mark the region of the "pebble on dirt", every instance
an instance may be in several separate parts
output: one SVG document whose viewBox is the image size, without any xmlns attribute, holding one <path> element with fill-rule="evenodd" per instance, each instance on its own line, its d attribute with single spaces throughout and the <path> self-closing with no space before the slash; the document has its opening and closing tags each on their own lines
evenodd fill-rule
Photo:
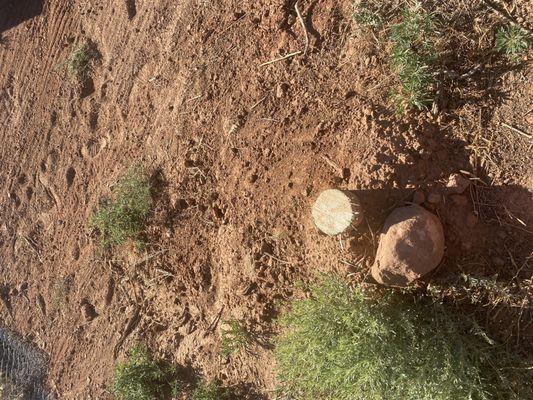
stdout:
<svg viewBox="0 0 533 400">
<path fill-rule="evenodd" d="M 417 205 L 413 205 L 405 207 L 400 207 L 393 211 L 386 220 L 382 231 L 375 261 L 372 267 L 372 275 L 377 282 L 386 285 L 403 287 L 431 271 L 437 267 L 442 259 L 445 245 L 443 227 L 438 217 Z"/>
<path fill-rule="evenodd" d="M 469 186 L 470 184 L 470 180 L 457 173 L 455 173 L 450 176 L 446 186 L 451 192 L 456 194 L 460 194 L 464 193 Z"/>
</svg>

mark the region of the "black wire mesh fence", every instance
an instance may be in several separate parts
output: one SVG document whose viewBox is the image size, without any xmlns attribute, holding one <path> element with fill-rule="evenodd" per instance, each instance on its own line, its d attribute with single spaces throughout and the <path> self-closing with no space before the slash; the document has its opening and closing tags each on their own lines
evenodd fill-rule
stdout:
<svg viewBox="0 0 533 400">
<path fill-rule="evenodd" d="M 23 340 L 16 334 L 12 332 L 0 325 L 0 400 L 53 400 L 53 397 L 47 393 L 43 385 L 46 377 L 47 369 L 47 359 L 43 352 L 33 345 Z"/>
</svg>

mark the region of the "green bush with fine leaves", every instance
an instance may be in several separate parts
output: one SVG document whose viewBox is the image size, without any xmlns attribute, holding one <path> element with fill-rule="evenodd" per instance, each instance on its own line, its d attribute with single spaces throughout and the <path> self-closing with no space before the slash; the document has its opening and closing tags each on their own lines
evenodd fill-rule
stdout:
<svg viewBox="0 0 533 400">
<path fill-rule="evenodd" d="M 105 204 L 91 217 L 89 227 L 99 230 L 102 247 L 116 246 L 124 244 L 128 240 L 138 241 L 140 235 L 145 221 L 150 211 L 152 203 L 148 177 L 140 167 L 132 167 L 127 172 L 116 184 L 112 190 L 112 198 Z"/>
<path fill-rule="evenodd" d="M 391 292 L 382 293 L 351 289 L 343 282 L 329 278 L 312 289 L 312 298 L 295 301 L 290 311 L 280 320 L 285 332 L 278 339 L 275 352 L 280 371 L 283 392 L 291 399 L 352 400 L 521 400 L 533 398 L 531 390 L 531 370 L 516 360 L 495 344 L 474 324 L 437 304 L 416 303 Z"/>
<path fill-rule="evenodd" d="M 178 393 L 179 387 L 179 382 L 177 378 L 177 367 L 168 363 L 154 359 L 145 347 L 137 345 L 130 350 L 128 359 L 116 366 L 112 391 L 116 398 L 120 400 L 153 400 L 166 399 Z"/>
</svg>

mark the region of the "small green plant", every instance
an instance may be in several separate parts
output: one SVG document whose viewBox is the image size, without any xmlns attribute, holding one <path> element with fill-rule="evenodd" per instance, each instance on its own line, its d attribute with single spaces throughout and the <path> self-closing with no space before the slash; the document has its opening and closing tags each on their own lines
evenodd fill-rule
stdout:
<svg viewBox="0 0 533 400">
<path fill-rule="evenodd" d="M 246 348 L 250 344 L 251 340 L 250 336 L 245 327 L 240 324 L 238 320 L 233 319 L 225 322 L 226 327 L 222 328 L 221 341 L 221 355 L 225 357 L 229 356 L 235 353 L 241 349 Z"/>
<path fill-rule="evenodd" d="M 148 178 L 140 167 L 131 167 L 124 177 L 118 181 L 112 191 L 112 199 L 90 218 L 89 226 L 98 230 L 101 235 L 101 244 L 105 247 L 124 244 L 128 239 L 138 240 L 145 220 L 150 211 L 152 202 L 151 199 L 150 186 Z"/>
<path fill-rule="evenodd" d="M 177 378 L 177 368 L 165 362 L 154 360 L 146 348 L 140 345 L 137 345 L 130 350 L 128 359 L 122 363 L 118 364 L 115 369 L 114 380 L 112 391 L 116 398 L 120 400 L 154 400 L 165 399 L 171 396 L 177 395 L 179 388 L 179 381 Z"/>
<path fill-rule="evenodd" d="M 285 332 L 278 338 L 275 352 L 284 393 L 294 399 L 307 400 L 315 399 L 330 400 L 453 400 L 457 399 L 494 400 L 515 400 L 531 398 L 530 372 L 494 343 L 479 327 L 438 304 L 414 302 L 407 297 L 391 291 L 382 292 L 351 289 L 339 280 L 329 278 L 312 289 L 312 298 L 295 301 L 291 310 L 280 321 Z"/>
<path fill-rule="evenodd" d="M 379 14 L 371 9 L 367 4 L 361 2 L 354 5 L 354 9 L 353 16 L 354 21 L 361 26 L 375 28 L 381 27 L 382 23 L 381 18 Z"/>
<path fill-rule="evenodd" d="M 215 381 L 211 382 L 212 383 L 201 382 L 194 390 L 192 394 L 192 400 L 222 400 L 229 399 L 229 396 L 227 390 L 221 387 L 219 383 Z"/>
<path fill-rule="evenodd" d="M 404 9 L 402 17 L 402 21 L 392 26 L 390 37 L 392 44 L 391 58 L 393 70 L 397 73 L 401 88 L 394 97 L 398 111 L 402 112 L 409 108 L 425 109 L 433 101 L 432 88 L 435 82 L 432 66 L 437 57 L 432 38 L 433 22 L 431 15 L 425 12 L 417 3 L 414 7 Z"/>
<path fill-rule="evenodd" d="M 59 310 L 63 307 L 68 307 L 68 296 L 70 291 L 73 284 L 73 275 L 69 275 L 54 283 L 53 291 L 51 309 L 54 312 Z"/>
<path fill-rule="evenodd" d="M 529 34 L 518 26 L 512 25 L 505 27 L 501 27 L 496 34 L 496 50 L 505 54 L 507 57 L 513 61 L 517 60 L 519 56 L 527 51 L 531 43 L 531 38 Z"/>
<path fill-rule="evenodd" d="M 504 283 L 498 280 L 498 276 L 486 277 L 473 276 L 461 273 L 461 280 L 446 285 L 432 284 L 428 284 L 427 289 L 427 294 L 437 301 L 441 301 L 446 297 L 462 299 L 466 299 L 472 304 L 481 304 L 485 306 L 489 305 L 493 307 L 500 305 L 506 305 L 514 307 L 520 306 L 525 299 L 521 296 L 520 291 L 516 284 L 510 283 Z"/>
<path fill-rule="evenodd" d="M 81 78 L 87 73 L 91 59 L 90 53 L 88 47 L 85 45 L 83 45 L 74 50 L 71 54 L 68 60 L 67 64 L 68 72 L 72 77 Z"/>
</svg>

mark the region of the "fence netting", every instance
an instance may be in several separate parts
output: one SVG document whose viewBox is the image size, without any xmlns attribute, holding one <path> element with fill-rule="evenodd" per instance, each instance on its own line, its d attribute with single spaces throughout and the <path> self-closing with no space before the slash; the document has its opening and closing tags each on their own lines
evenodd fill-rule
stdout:
<svg viewBox="0 0 533 400">
<path fill-rule="evenodd" d="M 45 391 L 44 384 L 47 372 L 47 359 L 43 352 L 31 343 L 25 341 L 16 334 L 10 331 L 4 327 L 0 325 L 0 400 L 51 400 L 54 398 Z"/>
</svg>

